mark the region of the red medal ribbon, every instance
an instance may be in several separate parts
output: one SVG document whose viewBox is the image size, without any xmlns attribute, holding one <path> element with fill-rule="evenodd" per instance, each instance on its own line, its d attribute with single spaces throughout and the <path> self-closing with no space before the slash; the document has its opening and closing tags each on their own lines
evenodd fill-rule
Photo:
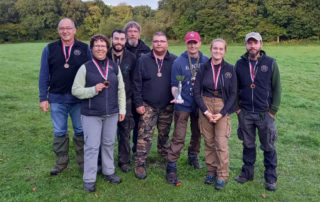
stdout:
<svg viewBox="0 0 320 202">
<path fill-rule="evenodd" d="M 160 66 L 159 66 L 157 58 L 153 50 L 153 53 L 155 60 L 156 63 L 158 68 L 158 72 L 161 72 L 162 66 L 163 66 L 164 58 L 163 59 Z"/>
<path fill-rule="evenodd" d="M 254 64 L 254 68 L 252 65 L 249 59 L 249 65 L 250 75 L 252 82 L 253 83 L 254 83 L 256 72 L 256 67 L 258 62 L 256 60 L 255 66 Z"/>
<path fill-rule="evenodd" d="M 213 60 L 211 60 L 211 64 L 213 73 L 214 87 L 214 89 L 217 89 L 218 79 L 218 78 L 220 74 L 221 66 L 221 62 L 220 65 L 218 69 L 218 71 L 216 74 L 215 70 Z"/>
<path fill-rule="evenodd" d="M 93 58 L 92 59 L 93 63 L 94 63 L 102 77 L 106 80 L 107 80 L 108 74 L 109 59 L 107 59 L 106 67 L 105 74 L 104 74 L 102 69 L 101 68 L 98 64 L 96 60 Z"/>
<path fill-rule="evenodd" d="M 68 48 L 68 57 L 66 56 L 66 52 L 65 47 L 66 47 L 63 43 L 63 51 L 66 63 L 67 63 L 70 58 L 71 51 L 73 44 L 74 46 L 74 40 L 72 43 Z"/>
</svg>

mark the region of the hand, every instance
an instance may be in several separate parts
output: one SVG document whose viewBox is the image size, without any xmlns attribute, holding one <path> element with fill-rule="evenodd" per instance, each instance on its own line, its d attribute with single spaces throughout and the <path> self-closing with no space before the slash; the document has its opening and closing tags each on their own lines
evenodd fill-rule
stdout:
<svg viewBox="0 0 320 202">
<path fill-rule="evenodd" d="M 221 113 L 217 113 L 219 114 L 214 114 L 213 117 L 214 123 L 215 123 L 220 120 L 223 116 Z"/>
<path fill-rule="evenodd" d="M 237 116 L 241 111 L 241 109 L 238 109 L 236 112 Z"/>
<path fill-rule="evenodd" d="M 97 85 L 96 83 L 95 90 L 97 92 L 98 92 L 102 91 L 105 87 L 106 86 L 102 83 L 98 83 Z"/>
<path fill-rule="evenodd" d="M 178 101 L 175 99 L 174 99 L 170 101 L 170 103 L 179 104 L 183 104 L 184 103 L 183 99 L 182 101 Z"/>
<path fill-rule="evenodd" d="M 268 112 L 270 117 L 273 119 L 274 119 L 274 115 L 272 113 Z"/>
<path fill-rule="evenodd" d="M 119 122 L 122 122 L 125 118 L 125 114 L 119 114 Z"/>
<path fill-rule="evenodd" d="M 208 112 L 205 114 L 205 115 L 209 122 L 214 123 L 215 123 L 214 118 L 212 113 Z"/>
<path fill-rule="evenodd" d="M 48 101 L 43 101 L 41 102 L 40 103 L 40 109 L 45 112 L 48 112 L 49 105 Z"/>
<path fill-rule="evenodd" d="M 143 106 L 139 106 L 141 107 L 136 108 L 137 113 L 141 115 L 143 115 L 145 112 L 145 107 Z"/>
</svg>

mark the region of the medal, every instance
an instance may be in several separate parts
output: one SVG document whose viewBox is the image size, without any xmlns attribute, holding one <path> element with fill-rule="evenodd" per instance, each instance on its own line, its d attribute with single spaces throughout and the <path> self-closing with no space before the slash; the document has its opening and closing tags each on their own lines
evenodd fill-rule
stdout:
<svg viewBox="0 0 320 202">
<path fill-rule="evenodd" d="M 68 48 L 68 58 L 66 54 L 67 54 L 65 48 L 66 47 L 63 43 L 62 49 L 63 47 L 63 52 L 65 59 L 64 69 L 65 67 L 66 69 L 70 67 L 69 63 L 68 65 L 69 58 L 70 60 L 72 46 L 74 45 L 74 40 L 72 43 Z"/>
<path fill-rule="evenodd" d="M 219 93 L 216 89 L 214 92 L 213 90 L 213 95 L 216 96 L 220 95 L 219 94 Z"/>
<path fill-rule="evenodd" d="M 192 85 L 194 85 L 195 81 L 195 77 L 192 77 L 191 80 Z"/>
<path fill-rule="evenodd" d="M 158 78 L 162 77 L 161 68 L 162 70 L 163 62 L 164 62 L 164 58 L 162 59 L 161 64 L 159 64 L 156 56 L 153 50 L 152 54 L 153 53 L 155 60 L 155 61 L 157 65 L 158 70 L 157 77 L 160 77 Z"/>
<path fill-rule="evenodd" d="M 212 71 L 213 73 L 214 89 L 213 95 L 216 96 L 218 95 L 218 91 L 215 89 L 217 89 L 218 79 L 220 74 L 221 66 L 222 62 L 220 63 L 217 73 L 216 72 L 214 66 L 213 60 L 211 60 Z"/>
<path fill-rule="evenodd" d="M 104 81 L 103 83 L 106 89 L 107 88 L 110 86 L 110 82 L 108 81 Z"/>
<path fill-rule="evenodd" d="M 250 86 L 251 89 L 254 89 L 256 87 L 254 83 L 255 77 L 257 72 L 256 68 L 257 69 L 256 67 L 258 62 L 256 60 L 255 66 L 254 64 L 254 68 L 252 65 L 249 59 L 249 65 L 250 75 L 252 83 Z"/>
<path fill-rule="evenodd" d="M 249 86 L 253 89 L 255 88 L 255 84 L 253 83 Z"/>
</svg>

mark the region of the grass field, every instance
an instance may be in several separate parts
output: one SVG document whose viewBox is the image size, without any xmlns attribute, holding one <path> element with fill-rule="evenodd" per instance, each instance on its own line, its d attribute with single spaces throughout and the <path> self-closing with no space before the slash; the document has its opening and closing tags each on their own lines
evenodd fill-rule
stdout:
<svg viewBox="0 0 320 202">
<path fill-rule="evenodd" d="M 60 175 L 52 177 L 48 173 L 54 164 L 54 155 L 52 151 L 52 128 L 50 120 L 50 114 L 41 112 L 39 108 L 38 89 L 38 76 L 41 53 L 46 43 L 25 43 L 21 44 L 0 44 L 0 191 L 0 201 L 320 201 L 320 101 L 320 61 L 319 56 L 320 46 L 270 46 L 266 45 L 263 49 L 271 56 L 276 58 L 280 68 L 283 92 L 282 101 L 276 120 L 279 137 L 276 145 L 278 153 L 278 188 L 276 192 L 265 192 L 263 173 L 264 169 L 262 151 L 258 149 L 254 181 L 241 185 L 232 179 L 239 174 L 242 164 L 242 146 L 236 135 L 237 123 L 235 115 L 232 115 L 232 133 L 229 141 L 230 153 L 230 177 L 226 189 L 221 191 L 215 191 L 213 186 L 204 185 L 203 181 L 206 174 L 206 168 L 195 170 L 187 164 L 187 151 L 185 147 L 178 163 L 178 173 L 183 186 L 175 187 L 167 184 L 165 177 L 165 165 L 157 154 L 154 141 L 148 169 L 148 178 L 144 180 L 137 180 L 132 171 L 124 175 L 117 167 L 116 173 L 123 179 L 123 183 L 116 185 L 112 185 L 103 180 L 102 176 L 97 177 L 97 193 L 84 193 L 83 188 L 82 175 L 77 169 L 73 147 L 70 147 L 71 162 L 68 169 Z M 226 60 L 233 64 L 245 50 L 244 46 L 229 46 Z M 168 50 L 179 55 L 184 50 L 185 46 L 171 46 Z M 200 157 L 204 167 L 204 155 L 202 142 Z M 208 45 L 202 47 L 204 54 L 209 55 Z"/>
</svg>

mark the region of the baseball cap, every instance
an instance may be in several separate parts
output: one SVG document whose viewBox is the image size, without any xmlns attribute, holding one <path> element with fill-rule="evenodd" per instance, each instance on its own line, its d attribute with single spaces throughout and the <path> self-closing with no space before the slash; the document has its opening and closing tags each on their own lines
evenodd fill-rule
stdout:
<svg viewBox="0 0 320 202">
<path fill-rule="evenodd" d="M 256 39 L 254 40 L 261 41 L 262 43 L 262 38 L 260 34 L 257 32 L 250 32 L 252 33 L 248 33 L 245 38 L 245 42 L 246 42 L 251 38 Z"/>
<path fill-rule="evenodd" d="M 201 40 L 201 38 L 198 32 L 192 31 L 191 31 L 187 33 L 185 37 L 185 43 L 189 43 L 187 42 L 192 41 L 200 42 Z"/>
</svg>

